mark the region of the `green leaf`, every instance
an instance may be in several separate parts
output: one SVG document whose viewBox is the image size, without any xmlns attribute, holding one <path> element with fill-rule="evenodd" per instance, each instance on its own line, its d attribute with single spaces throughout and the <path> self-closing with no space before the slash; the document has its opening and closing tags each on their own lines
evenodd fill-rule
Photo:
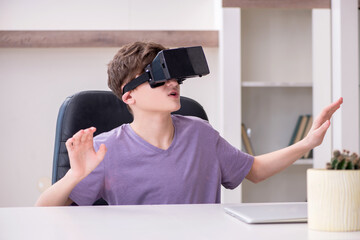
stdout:
<svg viewBox="0 0 360 240">
<path fill-rule="evenodd" d="M 336 169 L 336 164 L 337 166 L 338 160 L 337 159 L 333 159 L 333 161 L 331 163 L 331 167 L 332 169 Z"/>
<path fill-rule="evenodd" d="M 350 161 L 349 161 L 346 167 L 346 169 L 354 169 L 354 166 L 352 162 Z"/>
<path fill-rule="evenodd" d="M 345 169 L 346 165 L 345 167 L 345 159 L 342 160 L 337 164 L 336 169 Z"/>
</svg>

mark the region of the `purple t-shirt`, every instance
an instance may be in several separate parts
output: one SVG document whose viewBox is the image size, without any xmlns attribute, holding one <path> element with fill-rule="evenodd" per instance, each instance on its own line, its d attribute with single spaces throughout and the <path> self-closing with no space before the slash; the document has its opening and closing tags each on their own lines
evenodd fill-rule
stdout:
<svg viewBox="0 0 360 240">
<path fill-rule="evenodd" d="M 79 205 L 92 205 L 97 199 L 102 198 L 112 205 L 164 204 L 216 203 L 220 203 L 220 196 L 221 186 L 232 189 L 238 186 L 252 168 L 253 157 L 233 147 L 214 130 L 208 122 L 195 117 L 172 115 L 175 132 L 173 141 L 167 150 L 160 149 L 150 144 L 144 140 L 133 131 L 129 124 L 125 124 L 108 132 L 100 134 L 94 138 L 94 146 L 96 151 L 103 142 L 108 150 L 104 159 L 95 170 L 75 187 L 70 195 L 71 199 Z"/>
</svg>

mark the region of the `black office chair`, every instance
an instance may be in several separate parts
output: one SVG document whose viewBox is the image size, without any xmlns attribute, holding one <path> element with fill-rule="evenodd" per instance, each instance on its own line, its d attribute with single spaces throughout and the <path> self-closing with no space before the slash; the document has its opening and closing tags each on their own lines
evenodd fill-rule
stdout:
<svg viewBox="0 0 360 240">
<path fill-rule="evenodd" d="M 53 162 L 52 181 L 53 184 L 63 177 L 70 168 L 69 160 L 65 142 L 77 132 L 81 129 L 84 129 L 92 126 L 96 127 L 97 130 L 94 135 L 97 135 L 103 132 L 109 131 L 123 124 L 132 122 L 133 118 L 129 112 L 125 104 L 120 100 L 110 91 L 84 91 L 75 94 L 67 98 L 60 107 L 57 121 L 54 152 Z M 180 99 L 181 105 L 181 109 L 173 113 L 189 116 L 195 116 L 203 119 L 208 120 L 206 113 L 203 108 L 199 103 L 192 99 L 182 96 Z M 103 205 L 107 204 L 102 198 L 93 204 L 96 205 Z"/>
</svg>

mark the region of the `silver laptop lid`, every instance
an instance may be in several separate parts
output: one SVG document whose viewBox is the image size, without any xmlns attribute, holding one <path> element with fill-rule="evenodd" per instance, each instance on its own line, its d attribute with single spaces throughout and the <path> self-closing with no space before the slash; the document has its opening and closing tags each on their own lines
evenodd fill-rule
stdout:
<svg viewBox="0 0 360 240">
<path fill-rule="evenodd" d="M 292 203 L 248 203 L 224 207 L 225 212 L 247 223 L 278 223 L 301 222 L 307 222 L 307 202 L 294 202 Z"/>
</svg>

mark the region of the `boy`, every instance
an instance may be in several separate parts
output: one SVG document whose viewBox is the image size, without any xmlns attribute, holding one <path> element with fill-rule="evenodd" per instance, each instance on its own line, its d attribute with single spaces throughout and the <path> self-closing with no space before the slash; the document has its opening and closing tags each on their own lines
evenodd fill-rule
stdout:
<svg viewBox="0 0 360 240">
<path fill-rule="evenodd" d="M 154 43 L 137 42 L 122 47 L 109 64 L 108 73 L 108 85 L 115 94 L 126 103 L 134 118 L 132 123 L 123 125 L 108 132 L 100 134 L 93 139 L 94 127 L 79 131 L 66 142 L 71 167 L 65 176 L 42 194 L 35 205 L 40 206 L 51 206 L 68 205 L 75 201 L 78 205 L 90 205 L 98 199 L 103 197 L 110 205 L 131 204 L 157 204 L 220 203 L 220 185 L 231 189 L 237 187 L 245 177 L 255 183 L 263 180 L 286 168 L 312 148 L 320 145 L 330 124 L 330 118 L 342 103 L 342 98 L 326 107 L 315 120 L 309 134 L 301 141 L 293 145 L 271 153 L 253 157 L 233 147 L 222 138 L 207 122 L 194 117 L 188 117 L 170 114 L 180 108 L 180 88 L 177 79 L 166 81 L 164 85 L 153 88 L 146 82 L 129 91 L 123 92 L 124 86 L 144 72 L 144 69 L 164 47 Z"/>
</svg>

